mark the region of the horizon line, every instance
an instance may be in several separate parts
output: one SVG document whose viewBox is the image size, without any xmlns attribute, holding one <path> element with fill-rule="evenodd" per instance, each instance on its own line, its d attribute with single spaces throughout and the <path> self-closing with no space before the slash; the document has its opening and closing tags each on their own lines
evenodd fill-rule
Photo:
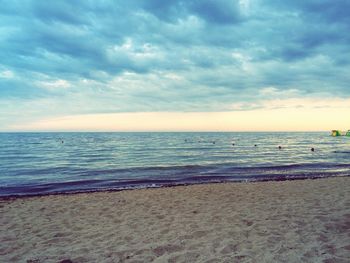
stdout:
<svg viewBox="0 0 350 263">
<path fill-rule="evenodd" d="M 245 130 L 239 131 L 240 130 L 233 131 L 235 130 L 229 131 L 218 131 L 212 130 L 204 131 L 206 130 L 198 131 L 191 131 L 185 130 L 181 131 L 177 130 L 170 131 L 172 130 L 154 130 L 144 131 L 140 130 L 128 131 L 117 130 L 113 131 L 101 130 L 96 131 L 90 130 L 61 130 L 63 131 L 57 130 L 37 130 L 18 131 L 15 130 L 11 131 L 0 131 L 0 133 L 281 133 L 281 132 L 285 133 L 289 132 L 291 133 L 295 132 L 296 133 L 300 133 L 304 132 L 307 133 L 326 132 L 330 132 L 333 130 L 255 130 L 257 131 L 251 130 Z"/>
</svg>

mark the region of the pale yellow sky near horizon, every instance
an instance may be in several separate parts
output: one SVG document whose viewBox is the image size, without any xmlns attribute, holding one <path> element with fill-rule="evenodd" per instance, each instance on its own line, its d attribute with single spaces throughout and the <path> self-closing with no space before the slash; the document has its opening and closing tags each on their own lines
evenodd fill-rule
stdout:
<svg viewBox="0 0 350 263">
<path fill-rule="evenodd" d="M 340 112 L 333 109 L 315 109 L 311 110 L 299 109 L 272 109 L 268 110 L 258 110 L 226 112 L 195 112 L 187 113 L 165 112 L 131 113 L 96 114 L 69 116 L 41 120 L 23 125 L 14 126 L 12 130 L 33 131 L 326 131 L 334 129 L 346 130 L 350 128 L 350 110 Z"/>
<path fill-rule="evenodd" d="M 152 112 L 118 113 L 75 115 L 47 118 L 34 121 L 22 124 L 15 124 L 5 130 L 10 131 L 329 131 L 333 129 L 346 130 L 350 129 L 350 99 L 287 99 L 283 100 L 271 100 L 260 103 L 263 109 L 245 110 L 240 110 L 240 104 L 232 105 L 232 111 L 218 112 Z"/>
</svg>

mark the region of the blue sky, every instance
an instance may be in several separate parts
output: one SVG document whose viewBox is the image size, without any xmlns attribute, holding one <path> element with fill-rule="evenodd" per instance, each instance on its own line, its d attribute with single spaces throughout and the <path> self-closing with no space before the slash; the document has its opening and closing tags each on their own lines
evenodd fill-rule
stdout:
<svg viewBox="0 0 350 263">
<path fill-rule="evenodd" d="M 49 126 L 37 124 L 53 122 L 58 119 L 82 116 L 106 116 L 111 114 L 174 113 L 209 113 L 254 111 L 258 114 L 265 110 L 294 109 L 303 110 L 328 109 L 343 112 L 344 118 L 338 120 L 349 125 L 350 91 L 350 1 L 346 0 L 193 0 L 179 1 L 171 0 L 87 1 L 0 0 L 0 130 L 51 130 Z M 108 129 L 122 130 L 126 127 L 115 126 Z M 283 131 L 283 125 L 276 128 Z M 231 129 L 239 128 L 239 123 Z M 133 128 L 142 130 L 142 126 Z"/>
</svg>

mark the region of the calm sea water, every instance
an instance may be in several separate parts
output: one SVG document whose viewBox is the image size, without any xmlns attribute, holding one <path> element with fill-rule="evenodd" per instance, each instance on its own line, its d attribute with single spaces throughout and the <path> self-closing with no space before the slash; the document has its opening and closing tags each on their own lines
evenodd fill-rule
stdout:
<svg viewBox="0 0 350 263">
<path fill-rule="evenodd" d="M 170 185 L 228 181 L 249 181 L 282 180 L 350 175 L 350 137 L 332 137 L 327 133 L 0 133 L 0 196 L 43 194 L 53 193 L 149 187 L 156 187 Z M 316 148 L 313 153 L 311 147 Z M 278 149 L 279 144 L 283 149 Z"/>
</svg>

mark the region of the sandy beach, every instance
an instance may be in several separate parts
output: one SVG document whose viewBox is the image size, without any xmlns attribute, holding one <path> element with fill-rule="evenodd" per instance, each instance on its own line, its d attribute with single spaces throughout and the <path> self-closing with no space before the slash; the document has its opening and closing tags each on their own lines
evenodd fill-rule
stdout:
<svg viewBox="0 0 350 263">
<path fill-rule="evenodd" d="M 225 183 L 174 187 L 168 188 L 59 195 L 1 200 L 0 205 L 0 262 L 201 262 L 349 262 L 350 254 L 350 177 L 311 180 L 253 183 Z"/>
</svg>

